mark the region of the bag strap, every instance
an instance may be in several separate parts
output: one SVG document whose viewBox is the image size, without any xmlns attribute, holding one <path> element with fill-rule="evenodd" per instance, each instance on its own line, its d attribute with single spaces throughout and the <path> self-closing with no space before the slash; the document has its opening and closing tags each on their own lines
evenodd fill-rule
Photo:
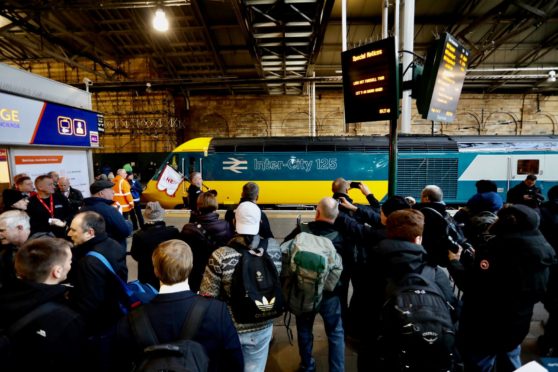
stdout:
<svg viewBox="0 0 558 372">
<path fill-rule="evenodd" d="M 194 223 L 194 225 L 202 234 L 208 241 L 211 245 L 216 246 L 217 246 L 217 242 L 214 240 L 212 235 L 205 229 L 203 227 L 200 223 Z"/>
<path fill-rule="evenodd" d="M 445 220 L 445 218 L 440 212 L 433 208 L 429 207 L 424 207 L 422 208 L 421 209 L 421 210 L 425 209 L 433 212 L 440 217 Z"/>
<path fill-rule="evenodd" d="M 197 296 L 193 305 L 187 316 L 182 328 L 181 333 L 181 340 L 188 340 L 192 339 L 196 335 L 201 324 L 206 311 L 209 306 L 211 299 L 206 298 L 202 296 Z"/>
<path fill-rule="evenodd" d="M 158 339 L 147 314 L 143 306 L 141 306 L 132 311 L 128 316 L 128 320 L 133 334 L 139 346 L 143 349 L 147 348 L 146 347 L 159 344 Z"/>
<path fill-rule="evenodd" d="M 115 271 L 111 265 L 105 257 L 105 256 L 98 252 L 94 251 L 90 251 L 85 255 L 94 257 L 98 259 L 113 275 L 116 279 L 120 286 L 123 290 L 126 295 L 130 297 L 133 296 L 133 291 L 129 288 L 127 284 Z"/>
<path fill-rule="evenodd" d="M 6 334 L 10 337 L 15 335 L 25 327 L 35 320 L 50 312 L 56 308 L 55 302 L 47 302 L 40 305 L 22 317 L 17 320 L 14 324 L 7 329 Z"/>
</svg>

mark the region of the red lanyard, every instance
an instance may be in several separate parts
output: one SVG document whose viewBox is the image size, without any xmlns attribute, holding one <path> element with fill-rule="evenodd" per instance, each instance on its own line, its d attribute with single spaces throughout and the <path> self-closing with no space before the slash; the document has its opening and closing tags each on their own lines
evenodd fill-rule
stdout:
<svg viewBox="0 0 558 372">
<path fill-rule="evenodd" d="M 49 208 L 40 196 L 37 193 L 37 197 L 40 202 L 47 210 L 52 218 L 54 218 L 54 208 L 53 197 L 54 196 L 50 195 L 50 208 Z"/>
</svg>

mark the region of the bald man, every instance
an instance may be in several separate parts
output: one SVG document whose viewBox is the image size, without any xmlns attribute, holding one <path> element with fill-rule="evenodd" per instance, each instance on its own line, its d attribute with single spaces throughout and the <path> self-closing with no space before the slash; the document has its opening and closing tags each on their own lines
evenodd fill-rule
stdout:
<svg viewBox="0 0 558 372">
<path fill-rule="evenodd" d="M 80 190 L 73 188 L 70 183 L 70 179 L 66 177 L 60 177 L 58 181 L 58 189 L 61 194 L 67 199 L 73 214 L 76 214 L 81 206 L 83 205 L 83 196 Z"/>
</svg>

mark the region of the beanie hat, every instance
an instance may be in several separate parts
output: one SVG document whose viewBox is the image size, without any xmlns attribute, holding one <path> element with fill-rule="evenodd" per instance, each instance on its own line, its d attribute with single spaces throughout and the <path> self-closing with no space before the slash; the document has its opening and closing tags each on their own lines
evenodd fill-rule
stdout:
<svg viewBox="0 0 558 372">
<path fill-rule="evenodd" d="M 128 173 L 132 173 L 133 171 L 133 169 L 130 163 L 126 163 L 122 168 L 123 169 Z"/>
<path fill-rule="evenodd" d="M 407 209 L 411 207 L 404 197 L 395 195 L 384 202 L 381 208 L 381 209 L 386 217 L 387 217 L 393 212 L 398 210 Z"/>
<path fill-rule="evenodd" d="M 21 192 L 17 190 L 13 189 L 5 189 L 2 194 L 4 206 L 7 208 L 11 207 L 13 205 L 19 201 L 23 199 L 27 198 L 27 196 Z"/>
<path fill-rule="evenodd" d="M 490 230 L 494 232 L 527 232 L 537 230 L 539 226 L 540 218 L 537 212 L 531 207 L 519 204 L 518 204 L 502 209 L 498 212 L 498 220 Z"/>
<path fill-rule="evenodd" d="M 240 203 L 235 212 L 235 224 L 236 230 L 238 234 L 252 235 L 256 235 L 259 233 L 261 216 L 261 210 L 254 202 L 246 202 Z"/>
<path fill-rule="evenodd" d="M 162 207 L 159 202 L 148 202 L 146 207 L 144 211 L 144 218 L 148 221 L 152 222 L 161 221 L 163 220 L 165 215 L 165 211 Z"/>
</svg>

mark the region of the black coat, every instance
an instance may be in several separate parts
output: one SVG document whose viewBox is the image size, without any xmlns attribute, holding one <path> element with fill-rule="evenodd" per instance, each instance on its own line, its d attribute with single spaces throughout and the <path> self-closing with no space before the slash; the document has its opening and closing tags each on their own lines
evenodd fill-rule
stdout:
<svg viewBox="0 0 558 372">
<path fill-rule="evenodd" d="M 232 321 L 226 305 L 222 302 L 217 300 L 211 300 L 203 318 L 202 322 L 193 340 L 199 342 L 204 348 L 209 359 L 209 366 L 208 371 L 213 372 L 221 371 L 240 372 L 244 370 L 243 356 L 237 332 Z M 160 294 L 144 307 L 160 343 L 175 341 L 179 338 L 180 332 L 189 310 L 193 303 L 196 296 L 192 291 L 182 291 L 177 293 Z M 127 318 L 123 318 L 118 324 L 117 330 L 118 362 L 124 365 L 118 370 L 129 370 L 129 364 L 140 355 L 140 349 L 137 345 Z"/>
<path fill-rule="evenodd" d="M 131 255 L 138 263 L 138 278 L 141 282 L 150 284 L 158 289 L 159 287 L 159 281 L 155 275 L 152 260 L 152 255 L 155 249 L 160 243 L 173 239 L 179 239 L 179 230 L 173 226 L 166 226 L 165 221 L 159 221 L 152 224 L 146 223 L 141 230 L 136 232 L 133 236 L 131 250 Z"/>
<path fill-rule="evenodd" d="M 76 214 L 83 205 L 83 201 L 84 199 L 82 194 L 81 191 L 70 186 L 69 191 L 69 193 L 67 197 L 60 191 L 57 188 L 57 193 L 61 194 L 60 195 L 65 197 L 68 201 L 71 210 L 73 214 Z"/>
<path fill-rule="evenodd" d="M 52 216 L 45 206 L 39 201 L 39 197 L 38 195 L 31 197 L 27 208 L 27 212 L 30 217 L 30 223 L 31 231 L 30 235 L 40 232 L 50 232 L 60 238 L 65 238 L 66 236 L 64 227 L 60 227 L 49 224 L 49 219 L 54 217 L 66 222 L 68 227 L 73 216 L 70 207 L 66 198 L 58 193 L 52 194 L 54 212 Z M 43 199 L 47 207 L 50 208 L 50 203 L 49 199 Z"/>
<path fill-rule="evenodd" d="M 73 248 L 72 267 L 69 274 L 69 282 L 75 286 L 70 296 L 74 307 L 83 316 L 91 333 L 103 332 L 116 323 L 122 314 L 120 310 L 119 303 L 122 298 L 122 291 L 115 277 L 98 258 L 85 255 L 90 251 L 95 251 L 103 255 L 123 281 L 127 282 L 126 251 L 119 243 L 104 234 L 100 234 L 88 241 Z"/>
<path fill-rule="evenodd" d="M 466 269 L 457 261 L 451 261 L 448 269 L 458 285 L 463 291 L 463 305 L 460 323 L 459 337 L 465 348 L 483 353 L 494 354 L 498 352 L 507 352 L 519 345 L 528 333 L 534 304 L 542 300 L 547 288 L 549 268 L 555 261 L 555 252 L 536 227 L 524 230 L 517 227 L 503 228 L 495 224 L 492 230 L 497 235 L 490 240 L 482 251 L 478 251 L 473 265 Z"/>
<path fill-rule="evenodd" d="M 208 259 L 215 249 L 225 246 L 234 235 L 234 230 L 231 224 L 225 220 L 220 220 L 218 213 L 199 214 L 195 223 L 186 224 L 183 228 L 180 235 L 182 239 L 191 247 L 193 255 L 193 268 L 189 278 L 189 283 L 190 287 L 194 292 L 198 292 Z M 206 236 L 204 236 L 196 226 L 199 225 L 206 231 Z"/>
<path fill-rule="evenodd" d="M 10 286 L 16 279 L 16 275 L 15 271 L 14 264 L 15 255 L 17 251 L 17 247 L 11 244 L 5 245 L 0 245 L 0 289 Z"/>
<path fill-rule="evenodd" d="M 530 188 L 525 182 L 521 182 L 512 188 L 507 192 L 507 203 L 517 204 L 521 204 L 536 208 L 544 199 L 543 195 L 540 188 L 535 185 Z M 524 199 L 524 196 L 529 196 L 529 199 Z"/>
<path fill-rule="evenodd" d="M 55 303 L 55 309 L 33 321 L 19 332 L 13 339 L 15 347 L 15 365 L 10 365 L 7 360 L 2 360 L 2 370 L 9 371 L 76 371 L 81 369 L 82 363 L 82 353 L 85 342 L 85 325 L 80 315 L 68 307 L 65 298 L 65 294 L 68 288 L 61 285 L 52 285 L 18 280 L 8 289 L 0 292 L 0 329 L 4 329 L 40 305 L 49 302 Z"/>
<path fill-rule="evenodd" d="M 117 209 L 112 206 L 113 201 L 102 198 L 96 197 L 91 197 L 84 199 L 84 205 L 79 211 L 93 211 L 99 213 L 104 218 L 106 226 L 106 231 L 109 237 L 117 241 L 126 249 L 127 247 L 126 239 L 132 232 L 132 223 L 128 221 L 119 213 Z"/>
</svg>

